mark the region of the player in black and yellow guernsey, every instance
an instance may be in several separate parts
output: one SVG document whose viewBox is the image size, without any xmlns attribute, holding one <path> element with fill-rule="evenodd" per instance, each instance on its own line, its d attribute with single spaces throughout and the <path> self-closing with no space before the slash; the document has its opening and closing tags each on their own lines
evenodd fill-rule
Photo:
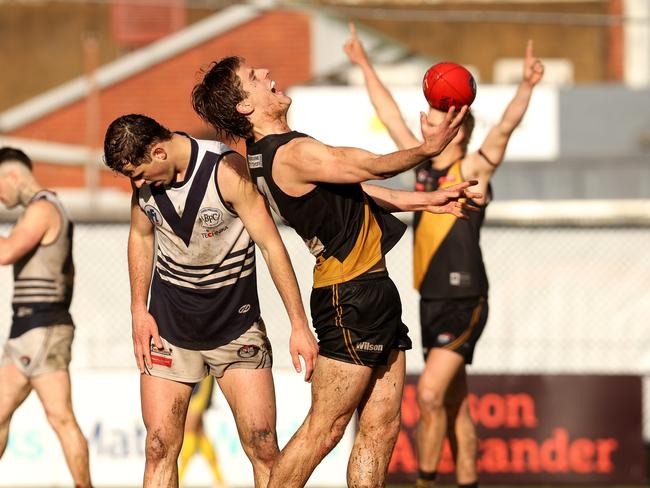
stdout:
<svg viewBox="0 0 650 488">
<path fill-rule="evenodd" d="M 416 190 L 429 191 L 458 184 L 468 178 L 480 180 L 476 190 L 486 196 L 473 200 L 482 211 L 470 215 L 469 221 L 460 221 L 451 215 L 438 215 L 417 212 L 414 221 L 414 284 L 421 294 L 420 311 L 423 349 L 426 363 L 418 385 L 418 401 L 420 412 L 417 435 L 418 469 L 417 488 L 435 487 L 436 470 L 448 432 L 455 460 L 458 486 L 464 488 L 478 488 L 478 478 L 476 466 L 477 440 L 467 401 L 466 364 L 471 364 L 475 346 L 487 321 L 488 309 L 488 283 L 479 242 L 485 209 L 491 197 L 490 179 L 503 159 L 508 141 L 525 114 L 533 89 L 543 76 L 543 64 L 533 55 L 533 44 L 530 40 L 525 53 L 523 79 L 501 119 L 489 132 L 478 150 L 468 153 L 467 148 L 474 124 L 471 113 L 466 117 L 458 134 L 442 153 L 416 168 Z M 352 25 L 351 37 L 344 48 L 351 61 L 361 67 L 369 95 L 378 115 L 399 148 L 417 147 L 420 143 L 403 119 L 396 103 L 373 69 Z M 440 120 L 446 115 L 431 108 L 430 115 L 434 120 Z"/>
<path fill-rule="evenodd" d="M 379 157 L 362 149 L 330 147 L 304 134 L 291 131 L 285 117 L 292 100 L 276 88 L 266 69 L 248 67 L 240 58 L 230 57 L 215 63 L 192 92 L 194 109 L 223 136 L 247 138 L 248 162 L 252 177 L 273 208 L 305 241 L 316 260 L 311 305 L 312 320 L 318 336 L 320 349 L 312 384 L 312 408 L 303 424 L 281 453 L 272 470 L 268 488 L 288 488 L 304 486 L 315 467 L 338 442 L 355 410 L 359 411 L 359 427 L 348 467 L 348 486 L 383 486 L 390 456 L 399 430 L 401 398 L 405 367 L 404 350 L 412 347 L 406 326 L 401 322 L 401 306 L 398 291 L 386 272 L 384 256 L 400 238 L 406 228 L 386 210 L 426 209 L 462 217 L 466 205 L 457 201 L 459 197 L 478 195 L 464 190 L 471 184 L 465 183 L 431 194 L 394 191 L 360 182 L 388 177 L 414 167 L 425 159 L 437 155 L 456 134 L 466 112 L 466 106 L 457 114 L 452 110 L 434 127 L 423 113 L 421 123 L 425 142 L 415 148 Z"/>
</svg>

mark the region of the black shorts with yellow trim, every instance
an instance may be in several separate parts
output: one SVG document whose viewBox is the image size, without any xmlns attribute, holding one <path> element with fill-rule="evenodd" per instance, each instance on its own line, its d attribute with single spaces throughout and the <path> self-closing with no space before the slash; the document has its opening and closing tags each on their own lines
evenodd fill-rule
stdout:
<svg viewBox="0 0 650 488">
<path fill-rule="evenodd" d="M 313 288 L 311 296 L 311 310 L 313 325 L 319 340 L 319 355 L 344 362 L 372 367 L 386 364 L 393 349 L 407 350 L 412 348 L 412 343 L 408 335 L 408 329 L 401 319 L 402 308 L 398 290 L 386 271 L 364 274 L 347 282 L 320 288 Z"/>
<path fill-rule="evenodd" d="M 420 299 L 420 319 L 423 350 L 425 361 L 429 352 L 433 348 L 443 348 L 456 352 L 464 358 L 465 364 L 472 364 L 475 347 L 483 331 L 487 321 L 489 309 L 487 297 L 480 296 L 476 297 L 439 299 Z"/>
</svg>

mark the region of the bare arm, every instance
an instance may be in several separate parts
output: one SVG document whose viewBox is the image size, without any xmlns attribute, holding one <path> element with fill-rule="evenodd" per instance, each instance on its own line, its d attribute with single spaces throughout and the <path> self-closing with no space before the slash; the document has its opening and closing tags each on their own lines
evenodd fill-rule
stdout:
<svg viewBox="0 0 650 488">
<path fill-rule="evenodd" d="M 292 328 L 290 348 L 293 363 L 297 372 L 302 371 L 298 355 L 302 356 L 305 362 L 305 381 L 310 379 L 318 352 L 318 346 L 309 328 L 294 271 L 287 252 L 264 199 L 251 181 L 244 158 L 240 154 L 233 153 L 225 156 L 218 170 L 218 184 L 226 201 L 231 204 L 243 222 L 249 234 L 260 250 L 267 264 L 272 278 L 287 311 Z"/>
<path fill-rule="evenodd" d="M 53 226 L 58 225 L 55 230 L 60 229 L 60 216 L 58 211 L 49 201 L 41 200 L 32 203 L 28 205 L 22 218 L 15 226 L 8 237 L 0 237 L 0 265 L 6 265 L 13 264 L 41 243 Z"/>
<path fill-rule="evenodd" d="M 131 204 L 131 223 L 128 241 L 128 261 L 131 295 L 132 333 L 136 362 L 142 374 L 145 370 L 145 365 L 151 369 L 150 343 L 152 336 L 156 347 L 163 348 L 158 332 L 158 328 L 154 318 L 148 312 L 147 303 L 153 268 L 155 243 L 153 226 L 138 204 L 137 191 L 134 186 Z"/>
<path fill-rule="evenodd" d="M 529 40 L 527 44 L 523 69 L 523 78 L 513 98 L 506 108 L 500 120 L 488 133 L 481 146 L 482 155 L 477 152 L 469 155 L 463 163 L 463 171 L 468 177 L 477 178 L 487 182 L 491 176 L 503 160 L 508 142 L 512 134 L 523 118 L 527 110 L 533 89 L 542 78 L 544 71 L 544 67 L 540 60 L 533 55 L 533 41 Z"/>
<path fill-rule="evenodd" d="M 344 44 L 344 50 L 351 62 L 357 65 L 361 68 L 369 98 L 380 120 L 387 128 L 391 137 L 399 149 L 403 149 L 417 146 L 421 143 L 408 127 L 391 93 L 381 81 L 369 60 L 362 43 L 359 39 L 353 23 L 349 23 L 351 38 Z"/>
<path fill-rule="evenodd" d="M 437 214 L 447 213 L 462 219 L 467 219 L 466 211 L 479 211 L 477 207 L 466 203 L 465 199 L 473 199 L 480 198 L 482 194 L 466 190 L 469 186 L 477 185 L 477 181 L 473 180 L 460 183 L 447 188 L 429 192 L 420 192 L 392 189 L 370 184 L 362 184 L 364 191 L 373 198 L 375 202 L 390 212 L 411 211 L 425 211 Z"/>
<path fill-rule="evenodd" d="M 382 155 L 378 155 L 362 149 L 346 147 L 332 147 L 311 138 L 298 138 L 281 147 L 276 154 L 274 166 L 274 175 L 283 188 L 288 189 L 294 185 L 324 183 L 358 183 L 375 179 L 383 179 L 393 176 L 416 166 L 423 161 L 439 154 L 457 133 L 468 108 L 464 106 L 459 113 L 452 107 L 439 125 L 431 124 L 424 113 L 421 113 L 422 131 L 426 141 L 416 147 Z"/>
</svg>

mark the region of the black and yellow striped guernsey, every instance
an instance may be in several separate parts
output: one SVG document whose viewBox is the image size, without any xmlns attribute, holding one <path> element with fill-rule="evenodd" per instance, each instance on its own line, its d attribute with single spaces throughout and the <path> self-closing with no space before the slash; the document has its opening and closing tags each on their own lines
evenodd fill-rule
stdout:
<svg viewBox="0 0 650 488">
<path fill-rule="evenodd" d="M 414 285 L 420 292 L 422 298 L 433 299 L 479 296 L 487 296 L 488 282 L 479 243 L 481 227 L 484 219 L 486 205 L 480 207 L 480 212 L 468 212 L 470 221 L 460 220 L 449 214 L 433 214 L 425 212 L 416 212 L 414 216 L 414 250 L 413 255 Z M 464 181 L 461 171 L 461 161 L 460 160 L 441 170 L 433 169 L 429 160 L 416 168 L 416 191 L 431 191 L 448 187 Z M 488 194 L 492 191 L 488 187 Z"/>
<path fill-rule="evenodd" d="M 317 260 L 314 270 L 314 287 L 319 288 L 348 281 L 371 269 L 397 242 L 405 231 L 406 226 L 394 216 L 380 208 L 362 189 L 360 184 L 340 184 L 318 183 L 312 191 L 298 197 L 289 196 L 278 187 L 272 177 L 272 166 L 277 149 L 295 138 L 309 136 L 293 131 L 288 133 L 269 135 L 256 142 L 247 142 L 248 163 L 252 178 L 275 212 L 301 236 Z"/>
</svg>

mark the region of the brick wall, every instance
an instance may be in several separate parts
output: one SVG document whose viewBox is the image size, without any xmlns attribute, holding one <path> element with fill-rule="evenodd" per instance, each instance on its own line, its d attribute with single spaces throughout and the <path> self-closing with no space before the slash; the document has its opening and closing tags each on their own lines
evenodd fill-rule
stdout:
<svg viewBox="0 0 650 488">
<path fill-rule="evenodd" d="M 300 13 L 278 11 L 267 13 L 220 36 L 206 42 L 103 90 L 100 95 L 101 120 L 96 145 L 101 147 L 105 130 L 109 123 L 117 117 L 127 113 L 143 113 L 153 117 L 172 130 L 183 130 L 199 137 L 209 137 L 212 133 L 193 112 L 190 102 L 191 90 L 198 78 L 200 68 L 224 56 L 235 54 L 245 57 L 251 65 L 269 68 L 279 87 L 285 91 L 291 85 L 307 82 L 311 78 L 310 65 L 310 25 L 308 16 Z M 86 100 L 80 100 L 15 130 L 7 135 L 74 144 L 83 144 L 87 141 L 86 128 Z M 36 174 L 47 187 L 75 187 L 84 181 L 82 168 L 67 168 L 61 172 L 44 167 L 36 167 Z M 109 173 L 102 177 L 102 185 L 129 190 L 128 182 L 122 178 L 115 178 Z"/>
</svg>

